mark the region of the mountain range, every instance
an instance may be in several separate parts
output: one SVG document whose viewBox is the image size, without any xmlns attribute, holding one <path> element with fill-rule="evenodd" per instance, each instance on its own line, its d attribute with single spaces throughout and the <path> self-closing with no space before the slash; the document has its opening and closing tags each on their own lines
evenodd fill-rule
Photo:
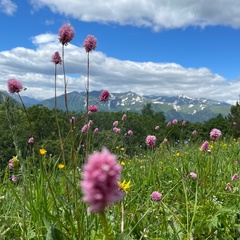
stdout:
<svg viewBox="0 0 240 240">
<path fill-rule="evenodd" d="M 158 96 L 154 95 L 142 96 L 130 91 L 122 93 L 112 93 L 108 102 L 99 102 L 99 96 L 102 91 L 93 91 L 89 93 L 89 105 L 97 105 L 100 111 L 106 111 L 115 112 L 122 111 L 124 112 L 129 111 L 141 113 L 143 106 L 148 103 L 151 103 L 152 110 L 155 112 L 163 112 L 166 118 L 166 121 L 170 121 L 174 119 L 190 121 L 191 123 L 209 121 L 212 118 L 216 117 L 220 114 L 225 117 L 229 114 L 231 105 L 225 102 L 218 101 L 205 98 L 193 98 L 185 95 L 173 96 Z M 86 110 L 86 92 L 80 92 L 74 91 L 67 94 L 68 110 L 77 112 Z M 54 98 L 51 98 L 40 101 L 35 99 L 24 96 L 22 98 L 26 108 L 38 104 L 40 104 L 50 109 L 54 109 Z M 64 95 L 61 95 L 56 98 L 58 108 L 65 111 L 65 99 Z M 0 103 L 3 96 L 9 93 L 4 92 L 0 92 Z M 11 97 L 19 101 L 18 95 L 11 94 Z"/>
</svg>

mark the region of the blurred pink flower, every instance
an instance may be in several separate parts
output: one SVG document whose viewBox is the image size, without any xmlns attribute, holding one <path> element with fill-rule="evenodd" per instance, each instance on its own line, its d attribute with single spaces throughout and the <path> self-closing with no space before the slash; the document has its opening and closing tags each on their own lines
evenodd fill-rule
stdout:
<svg viewBox="0 0 240 240">
<path fill-rule="evenodd" d="M 50 61 L 57 65 L 58 64 L 60 64 L 61 66 L 62 60 L 58 51 L 57 51 L 52 55 L 52 60 Z"/>
<path fill-rule="evenodd" d="M 234 181 L 238 180 L 238 174 L 236 172 L 232 177 L 232 181 Z"/>
<path fill-rule="evenodd" d="M 171 122 L 168 122 L 167 125 L 167 127 L 170 127 L 171 126 Z"/>
<path fill-rule="evenodd" d="M 29 137 L 28 143 L 29 143 L 33 144 L 34 142 L 34 138 L 32 136 L 30 139 Z"/>
<path fill-rule="evenodd" d="M 161 127 L 157 126 L 155 128 L 156 131 L 160 129 L 159 128 Z"/>
<path fill-rule="evenodd" d="M 175 125 L 179 122 L 177 121 L 179 120 L 175 119 L 171 122 Z"/>
<path fill-rule="evenodd" d="M 233 122 L 234 127 L 237 123 L 235 122 Z"/>
<path fill-rule="evenodd" d="M 146 145 L 149 147 L 153 148 L 155 146 L 156 142 L 156 137 L 153 135 L 148 135 L 146 139 Z"/>
<path fill-rule="evenodd" d="M 225 190 L 230 191 L 232 191 L 231 184 L 232 183 L 227 183 L 225 189 Z"/>
<path fill-rule="evenodd" d="M 195 129 L 192 133 L 192 135 L 196 135 L 197 133 L 197 131 Z"/>
<path fill-rule="evenodd" d="M 182 126 L 186 126 L 186 121 L 182 121 Z"/>
<path fill-rule="evenodd" d="M 119 134 L 121 131 L 121 129 L 116 127 L 114 127 L 113 130 L 116 134 Z"/>
<path fill-rule="evenodd" d="M 13 175 L 12 176 L 11 178 L 12 182 L 17 182 L 17 176 Z"/>
<path fill-rule="evenodd" d="M 117 127 L 118 125 L 118 121 L 114 121 L 113 126 L 113 127 Z"/>
<path fill-rule="evenodd" d="M 97 40 L 93 35 L 88 35 L 85 40 L 83 44 L 84 49 L 85 47 L 86 52 L 90 52 L 96 48 Z"/>
<path fill-rule="evenodd" d="M 66 45 L 73 39 L 75 34 L 74 31 L 73 27 L 69 24 L 64 24 L 59 30 L 58 34 L 59 36 L 59 41 L 63 44 L 61 45 Z"/>
<path fill-rule="evenodd" d="M 93 122 L 92 120 L 89 120 L 88 125 L 89 128 L 92 126 Z"/>
<path fill-rule="evenodd" d="M 152 192 L 152 194 L 150 196 L 153 201 L 157 202 L 161 201 L 162 197 L 162 194 L 156 191 Z"/>
<path fill-rule="evenodd" d="M 23 88 L 22 84 L 21 83 L 21 82 L 14 78 L 10 79 L 8 81 L 8 91 L 11 93 L 19 93 Z"/>
<path fill-rule="evenodd" d="M 10 161 L 8 165 L 9 169 L 13 169 L 14 168 L 14 164 L 11 162 Z"/>
<path fill-rule="evenodd" d="M 100 213 L 104 212 L 106 207 L 122 199 L 125 194 L 121 191 L 119 189 L 118 181 L 120 180 L 122 167 L 117 161 L 116 156 L 112 154 L 105 148 L 100 152 L 96 152 L 93 154 L 89 155 L 87 163 L 83 167 L 83 180 L 80 185 L 82 189 L 84 197 L 83 196 L 83 201 L 89 204 L 89 211 Z"/>
<path fill-rule="evenodd" d="M 97 128 L 95 128 L 94 131 L 94 133 L 98 133 L 99 129 Z"/>
<path fill-rule="evenodd" d="M 73 115 L 70 120 L 70 124 L 74 124 L 75 122 L 75 117 Z"/>
<path fill-rule="evenodd" d="M 87 132 L 89 128 L 88 124 L 86 124 L 82 127 L 81 131 L 82 133 L 86 133 Z"/>
<path fill-rule="evenodd" d="M 88 107 L 88 111 L 92 113 L 97 112 L 98 111 L 98 107 L 96 105 L 92 105 Z"/>
<path fill-rule="evenodd" d="M 100 101 L 107 102 L 109 100 L 110 94 L 107 90 L 104 90 L 100 95 L 99 97 Z"/>
<path fill-rule="evenodd" d="M 168 142 L 168 139 L 166 138 L 165 137 L 162 143 L 164 144 Z"/>
<path fill-rule="evenodd" d="M 221 131 L 215 128 L 211 130 L 210 135 L 211 140 L 215 141 L 219 139 L 222 134 Z"/>
<path fill-rule="evenodd" d="M 200 148 L 202 151 L 208 151 L 209 149 L 209 142 L 207 141 L 205 141 Z"/>
<path fill-rule="evenodd" d="M 197 178 L 197 174 L 193 172 L 192 171 L 189 175 L 189 177 L 194 179 Z"/>
<path fill-rule="evenodd" d="M 128 130 L 127 134 L 130 136 L 134 135 L 133 134 L 133 131 L 132 130 Z"/>
<path fill-rule="evenodd" d="M 126 115 L 125 113 L 122 117 L 122 121 L 126 121 Z"/>
</svg>

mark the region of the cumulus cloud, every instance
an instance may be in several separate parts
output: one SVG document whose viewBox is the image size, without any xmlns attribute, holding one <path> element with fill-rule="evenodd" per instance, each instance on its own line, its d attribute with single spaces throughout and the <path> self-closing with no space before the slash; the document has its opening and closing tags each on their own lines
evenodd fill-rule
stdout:
<svg viewBox="0 0 240 240">
<path fill-rule="evenodd" d="M 82 21 L 91 22 L 114 23 L 122 25 L 128 25 L 149 27 L 157 31 L 162 29 L 183 28 L 190 26 L 197 26 L 204 27 L 210 25 L 224 25 L 236 28 L 240 28 L 240 18 L 239 14 L 240 10 L 240 0 L 216 0 L 211 2 L 208 0 L 195 1 L 197 0 L 140 0 L 110 0 L 106 1 L 92 0 L 90 5 L 88 1 L 64 0 L 30 0 L 35 9 L 47 6 L 54 12 L 69 16 Z"/>
<path fill-rule="evenodd" d="M 9 0 L 0 0 L 0 11 L 8 15 L 12 15 L 16 12 L 17 8 L 17 6 L 13 1 Z"/>
<path fill-rule="evenodd" d="M 188 95 L 195 98 L 204 97 L 212 99 L 225 101 L 234 104 L 239 93 L 240 83 L 237 79 L 234 81 L 228 81 L 221 76 L 212 72 L 206 68 L 187 68 L 175 63 L 165 63 L 124 61 L 108 56 L 102 52 L 98 51 L 93 51 L 90 55 L 90 91 L 97 90 L 107 89 L 112 92 L 123 92 L 132 91 L 142 95 L 165 95 L 174 96 L 182 94 Z M 0 89 L 7 90 L 7 79 L 14 77 L 20 80 L 28 90 L 21 94 L 41 99 L 54 97 L 54 65 L 51 61 L 51 57 L 57 50 L 61 55 L 62 46 L 58 41 L 58 35 L 46 34 L 39 35 L 31 39 L 36 46 L 36 50 L 20 47 L 14 48 L 8 51 L 1 51 L 0 54 Z M 86 87 L 87 71 L 87 55 L 84 48 L 69 44 L 65 49 L 65 64 L 68 81 L 68 91 L 85 91 Z M 58 95 L 63 94 L 63 83 L 62 66 L 58 65 L 57 90 Z"/>
</svg>

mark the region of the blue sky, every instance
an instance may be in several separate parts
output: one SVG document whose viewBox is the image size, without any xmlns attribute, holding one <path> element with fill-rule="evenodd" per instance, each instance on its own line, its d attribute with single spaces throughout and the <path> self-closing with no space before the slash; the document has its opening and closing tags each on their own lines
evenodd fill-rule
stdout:
<svg viewBox="0 0 240 240">
<path fill-rule="evenodd" d="M 90 5 L 87 1 L 69 0 L 0 0 L 0 16 L 2 35 L 0 47 L 0 90 L 7 90 L 7 80 L 14 77 L 20 80 L 27 89 L 22 95 L 43 99 L 54 96 L 54 66 L 50 61 L 52 54 L 56 51 L 61 52 L 62 47 L 58 40 L 58 30 L 64 23 L 70 23 L 75 29 L 75 38 L 65 49 L 66 71 L 68 75 L 68 91 L 85 91 L 86 81 L 86 63 L 87 55 L 81 45 L 88 34 L 94 35 L 97 39 L 97 49 L 90 54 L 91 74 L 89 91 L 107 89 L 111 92 L 122 92 L 133 91 L 142 95 L 163 95 L 174 96 L 182 94 L 195 98 L 202 97 L 224 101 L 235 104 L 240 92 L 240 0 L 215 0 L 210 4 L 208 0 L 197 1 L 193 0 L 108 0 L 104 1 L 92 0 Z M 59 68 L 58 82 L 57 95 L 63 94 L 63 79 L 61 68 Z"/>
</svg>

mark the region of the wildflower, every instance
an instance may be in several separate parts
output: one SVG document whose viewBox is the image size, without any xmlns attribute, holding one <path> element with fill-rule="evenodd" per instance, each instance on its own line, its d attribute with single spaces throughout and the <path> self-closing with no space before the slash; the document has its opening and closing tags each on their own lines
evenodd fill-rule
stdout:
<svg viewBox="0 0 240 240">
<path fill-rule="evenodd" d="M 190 178 L 196 179 L 197 178 L 197 174 L 193 172 L 192 171 L 189 175 Z"/>
<path fill-rule="evenodd" d="M 170 127 L 171 126 L 171 122 L 168 122 L 167 125 L 167 127 Z"/>
<path fill-rule="evenodd" d="M 110 94 L 107 90 L 104 90 L 100 95 L 99 97 L 100 101 L 107 102 L 109 100 Z"/>
<path fill-rule="evenodd" d="M 12 176 L 11 178 L 12 182 L 17 182 L 17 176 L 13 175 Z"/>
<path fill-rule="evenodd" d="M 156 131 L 159 130 L 159 126 L 156 126 L 155 129 Z"/>
<path fill-rule="evenodd" d="M 52 62 L 57 65 L 58 64 L 60 64 L 61 66 L 62 60 L 58 51 L 56 51 L 52 56 L 51 62 Z"/>
<path fill-rule="evenodd" d="M 232 177 L 232 181 L 234 181 L 238 180 L 238 174 L 236 172 Z"/>
<path fill-rule="evenodd" d="M 213 131 L 210 132 L 210 138 L 214 141 L 218 140 L 222 134 L 221 131 L 215 128 L 211 130 Z"/>
<path fill-rule="evenodd" d="M 120 147 L 120 151 L 124 151 L 124 150 L 123 146 L 121 149 Z"/>
<path fill-rule="evenodd" d="M 120 182 L 118 182 L 119 188 L 125 192 L 126 193 L 128 193 L 127 190 L 128 189 L 130 188 L 130 181 L 127 182 L 127 184 L 125 179 L 122 183 Z"/>
<path fill-rule="evenodd" d="M 41 155 L 47 154 L 45 153 L 48 152 L 44 149 L 42 148 L 39 150 Z"/>
<path fill-rule="evenodd" d="M 32 136 L 30 139 L 29 137 L 28 143 L 29 143 L 33 144 L 34 142 L 34 138 Z"/>
<path fill-rule="evenodd" d="M 225 189 L 225 190 L 230 191 L 232 191 L 231 184 L 232 183 L 227 183 Z"/>
<path fill-rule="evenodd" d="M 11 162 L 10 161 L 8 165 L 9 169 L 13 169 L 14 168 L 14 164 Z"/>
<path fill-rule="evenodd" d="M 207 141 L 205 141 L 200 148 L 202 152 L 203 151 L 208 151 L 209 149 L 209 142 Z"/>
<path fill-rule="evenodd" d="M 86 52 L 90 52 L 96 48 L 97 40 L 93 35 L 88 35 L 84 41 L 83 46 L 85 48 Z"/>
<path fill-rule="evenodd" d="M 182 126 L 186 126 L 186 121 L 182 121 Z"/>
<path fill-rule="evenodd" d="M 114 121 L 113 126 L 113 127 L 117 127 L 118 125 L 118 121 Z"/>
<path fill-rule="evenodd" d="M 75 34 L 74 31 L 73 27 L 69 24 L 64 24 L 59 30 L 58 34 L 59 36 L 59 41 L 63 44 L 61 45 L 65 45 L 65 46 L 73 39 Z"/>
<path fill-rule="evenodd" d="M 180 155 L 180 153 L 178 151 L 177 153 L 172 156 L 174 156 L 179 157 Z"/>
<path fill-rule="evenodd" d="M 121 129 L 116 127 L 114 127 L 113 130 L 116 134 L 119 134 L 121 131 Z"/>
<path fill-rule="evenodd" d="M 74 124 L 75 122 L 75 117 L 73 115 L 70 120 L 70 124 Z"/>
<path fill-rule="evenodd" d="M 177 121 L 179 120 L 175 119 L 171 122 L 175 125 L 179 122 Z"/>
<path fill-rule="evenodd" d="M 168 141 L 167 137 L 166 139 L 165 137 L 162 143 L 163 144 L 167 143 Z"/>
<path fill-rule="evenodd" d="M 91 120 L 89 120 L 88 125 L 88 127 L 91 127 L 93 123 L 93 121 Z"/>
<path fill-rule="evenodd" d="M 161 201 L 162 197 L 162 194 L 156 191 L 152 192 L 152 194 L 150 196 L 153 201 L 157 202 Z"/>
<path fill-rule="evenodd" d="M 86 124 L 82 127 L 81 131 L 82 133 L 86 133 L 87 132 L 89 128 L 88 124 Z"/>
<path fill-rule="evenodd" d="M 10 79 L 8 81 L 8 91 L 11 93 L 19 93 L 23 88 L 22 83 L 16 79 L 14 78 Z"/>
<path fill-rule="evenodd" d="M 149 147 L 153 148 L 155 146 L 156 142 L 156 137 L 153 135 L 148 135 L 146 139 L 146 145 Z"/>
<path fill-rule="evenodd" d="M 95 128 L 93 132 L 96 133 L 98 133 L 99 129 L 97 128 Z"/>
<path fill-rule="evenodd" d="M 96 105 L 92 105 L 88 107 L 88 111 L 91 113 L 93 113 L 98 111 L 98 107 Z"/>
<path fill-rule="evenodd" d="M 123 166 L 125 165 L 125 162 L 123 161 L 122 160 L 120 164 Z"/>
<path fill-rule="evenodd" d="M 126 115 L 125 113 L 122 117 L 122 121 L 126 121 Z"/>
<path fill-rule="evenodd" d="M 128 130 L 127 134 L 130 136 L 134 135 L 133 134 L 133 131 L 132 130 Z"/>
<path fill-rule="evenodd" d="M 236 125 L 238 124 L 235 122 L 233 122 L 234 127 Z"/>
<path fill-rule="evenodd" d="M 63 164 L 58 164 L 58 168 L 61 169 L 62 169 L 66 166 Z"/>
<path fill-rule="evenodd" d="M 19 163 L 19 161 L 15 155 L 13 158 L 9 160 L 9 165 L 8 163 L 9 169 L 13 169 L 17 167 Z"/>
<path fill-rule="evenodd" d="M 100 152 L 96 152 L 88 156 L 87 164 L 84 165 L 83 170 L 83 180 L 80 185 L 82 189 L 84 195 L 83 200 L 84 202 L 89 203 L 89 211 L 91 211 L 99 213 L 103 213 L 106 207 L 116 202 L 117 201 L 122 199 L 124 195 L 122 191 L 119 191 L 119 186 L 117 181 L 120 179 L 121 175 L 122 166 L 117 163 L 116 156 L 112 154 L 105 148 Z"/>
<path fill-rule="evenodd" d="M 197 131 L 195 129 L 192 133 L 192 135 L 196 135 L 197 133 Z"/>
</svg>

